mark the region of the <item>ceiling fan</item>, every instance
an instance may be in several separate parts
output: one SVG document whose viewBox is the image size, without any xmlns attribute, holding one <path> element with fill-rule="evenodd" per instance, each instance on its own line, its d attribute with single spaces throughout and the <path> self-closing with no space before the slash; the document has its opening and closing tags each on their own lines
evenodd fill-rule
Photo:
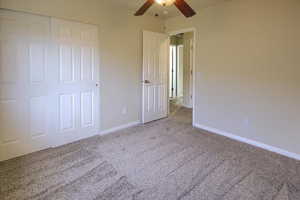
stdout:
<svg viewBox="0 0 300 200">
<path fill-rule="evenodd" d="M 195 15 L 197 13 L 184 1 L 186 0 L 147 0 L 144 4 L 135 14 L 135 16 L 140 16 L 144 14 L 155 2 L 159 4 L 160 5 L 165 6 L 169 6 L 173 4 L 180 10 L 185 17 L 191 17 Z"/>
</svg>

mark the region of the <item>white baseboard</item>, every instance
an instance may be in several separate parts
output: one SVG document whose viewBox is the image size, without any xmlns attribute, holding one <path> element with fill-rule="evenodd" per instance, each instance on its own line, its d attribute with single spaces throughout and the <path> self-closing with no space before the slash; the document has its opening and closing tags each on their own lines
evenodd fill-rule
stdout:
<svg viewBox="0 0 300 200">
<path fill-rule="evenodd" d="M 276 147 L 259 142 L 239 136 L 217 129 L 202 125 L 198 124 L 194 124 L 195 127 L 200 129 L 205 130 L 214 134 L 215 134 L 227 137 L 240 142 L 249 144 L 266 150 L 288 157 L 293 159 L 300 160 L 300 155 L 295 153 L 290 152 Z"/>
<path fill-rule="evenodd" d="M 101 135 L 106 135 L 120 130 L 128 128 L 139 125 L 141 123 L 140 121 L 136 121 L 134 122 L 130 122 L 130 123 L 115 127 L 105 130 L 101 131 L 100 134 Z"/>
</svg>

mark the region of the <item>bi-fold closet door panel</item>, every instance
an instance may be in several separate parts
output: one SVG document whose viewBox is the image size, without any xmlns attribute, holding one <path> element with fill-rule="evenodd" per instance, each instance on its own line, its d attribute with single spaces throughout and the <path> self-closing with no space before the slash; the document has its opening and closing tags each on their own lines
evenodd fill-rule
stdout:
<svg viewBox="0 0 300 200">
<path fill-rule="evenodd" d="M 75 141 L 84 138 L 95 135 L 99 129 L 99 106 L 98 71 L 98 37 L 97 26 L 57 19 L 52 18 L 51 21 L 52 36 L 51 55 L 51 66 L 58 66 L 52 71 L 51 76 L 52 81 L 51 84 L 52 100 L 50 105 L 53 109 L 51 114 L 52 124 L 52 132 L 58 133 L 54 137 L 55 145 L 59 145 Z"/>
<path fill-rule="evenodd" d="M 96 85 L 98 81 L 98 35 L 96 26 L 28 14 L 4 10 L 0 9 L 0 161 L 59 145 L 68 143 L 97 134 L 99 127 L 98 115 L 99 111 L 99 91 Z"/>
<path fill-rule="evenodd" d="M 47 106 L 49 88 L 48 87 L 47 58 L 48 44 L 50 37 L 50 18 L 8 11 L 0 9 L 0 160 L 4 160 L 43 149 L 51 145 L 49 134 L 47 127 L 47 116 L 48 110 Z"/>
</svg>

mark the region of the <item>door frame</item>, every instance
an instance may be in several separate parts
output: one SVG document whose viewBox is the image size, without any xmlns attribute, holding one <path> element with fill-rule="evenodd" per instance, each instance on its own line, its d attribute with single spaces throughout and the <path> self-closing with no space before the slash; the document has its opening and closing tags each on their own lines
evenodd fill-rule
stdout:
<svg viewBox="0 0 300 200">
<path fill-rule="evenodd" d="M 179 90 L 179 83 L 178 85 L 179 81 L 178 80 L 179 80 L 179 76 L 180 74 L 178 73 L 180 66 L 180 58 L 179 60 L 180 55 L 179 57 L 180 53 L 179 48 L 184 48 L 184 46 L 185 45 L 181 44 L 176 46 L 177 56 L 177 61 L 176 59 L 177 64 L 177 96 L 178 98 Z M 183 66 L 184 60 L 182 60 L 182 68 Z M 184 54 L 184 49 L 182 49 L 182 50 Z M 182 81 L 182 85 L 183 87 L 183 83 Z"/>
<path fill-rule="evenodd" d="M 195 125 L 195 101 L 196 103 L 195 99 L 196 95 L 195 94 L 195 81 L 196 57 L 196 45 L 197 43 L 196 38 L 197 32 L 196 28 L 193 27 L 191 28 L 180 29 L 168 32 L 166 33 L 170 36 L 169 37 L 183 33 L 186 33 L 193 32 L 193 58 L 192 75 L 192 79 L 193 77 L 192 84 L 192 114 L 193 117 L 192 122 L 194 127 Z M 169 73 L 167 73 L 167 79 L 169 80 Z M 169 101 L 168 104 L 168 114 L 170 114 L 169 111 Z M 168 83 L 168 89 L 169 87 L 169 82 Z"/>
</svg>

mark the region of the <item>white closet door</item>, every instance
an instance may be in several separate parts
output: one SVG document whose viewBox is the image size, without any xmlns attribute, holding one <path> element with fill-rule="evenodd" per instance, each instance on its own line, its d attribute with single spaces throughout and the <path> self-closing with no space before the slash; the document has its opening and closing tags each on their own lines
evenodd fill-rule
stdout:
<svg viewBox="0 0 300 200">
<path fill-rule="evenodd" d="M 143 104 L 142 119 L 143 123 L 145 123 L 167 117 L 167 113 L 168 107 L 167 108 L 168 98 L 168 82 L 167 75 L 169 67 L 169 40 L 168 35 L 154 32 L 144 31 L 143 34 Z"/>
<path fill-rule="evenodd" d="M 22 155 L 49 147 L 51 144 L 47 127 L 47 111 L 48 87 L 47 80 L 48 76 L 47 71 L 47 46 L 49 38 L 49 33 L 50 19 L 46 17 L 37 16 L 8 11 L 0 9 L 0 160 L 4 160 Z"/>
<path fill-rule="evenodd" d="M 71 142 L 97 134 L 99 130 L 99 101 L 98 76 L 98 35 L 96 26 L 66 21 L 16 12 L 9 11 L 0 9 L 0 161 L 37 151 L 50 147 Z"/>
<path fill-rule="evenodd" d="M 50 107 L 52 107 L 51 117 L 52 121 L 50 129 L 56 133 L 54 137 L 55 145 L 59 145 L 71 142 L 97 134 L 99 130 L 99 105 L 98 70 L 98 35 L 97 26 L 90 25 L 74 22 L 57 19 L 52 19 L 51 25 L 52 29 L 53 44 L 51 48 L 51 64 L 54 68 L 51 73 L 51 80 L 55 80 L 51 82 L 51 99 Z"/>
</svg>

